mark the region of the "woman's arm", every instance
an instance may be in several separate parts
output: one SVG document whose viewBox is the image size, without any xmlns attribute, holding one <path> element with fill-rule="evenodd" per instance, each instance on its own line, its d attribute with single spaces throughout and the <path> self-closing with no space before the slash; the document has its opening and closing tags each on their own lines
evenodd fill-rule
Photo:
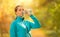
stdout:
<svg viewBox="0 0 60 37">
<path fill-rule="evenodd" d="M 30 18 L 35 22 L 33 23 L 28 21 L 32 28 L 40 28 L 41 26 L 41 25 L 38 20 L 37 20 L 35 16 L 34 17 L 31 9 L 27 11 L 28 16 L 32 17 Z"/>
<path fill-rule="evenodd" d="M 36 28 L 40 28 L 41 26 L 41 25 L 38 20 L 37 20 L 35 16 L 31 15 L 30 14 L 31 19 L 35 22 L 34 23 L 30 22 L 30 24 L 33 29 Z"/>
</svg>

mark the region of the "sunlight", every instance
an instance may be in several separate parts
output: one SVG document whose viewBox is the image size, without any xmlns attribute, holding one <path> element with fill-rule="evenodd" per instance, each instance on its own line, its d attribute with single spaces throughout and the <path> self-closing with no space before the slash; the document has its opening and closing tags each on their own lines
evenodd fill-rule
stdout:
<svg viewBox="0 0 60 37">
<path fill-rule="evenodd" d="M 20 5 L 29 6 L 32 4 L 33 0 L 17 0 L 19 1 L 16 0 L 16 5 Z"/>
</svg>

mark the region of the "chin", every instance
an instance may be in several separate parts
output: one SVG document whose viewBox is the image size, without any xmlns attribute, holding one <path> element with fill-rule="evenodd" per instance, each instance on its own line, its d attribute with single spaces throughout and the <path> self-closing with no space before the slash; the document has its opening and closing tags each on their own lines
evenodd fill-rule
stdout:
<svg viewBox="0 0 60 37">
<path fill-rule="evenodd" d="M 22 17 L 24 15 L 19 15 Z"/>
</svg>

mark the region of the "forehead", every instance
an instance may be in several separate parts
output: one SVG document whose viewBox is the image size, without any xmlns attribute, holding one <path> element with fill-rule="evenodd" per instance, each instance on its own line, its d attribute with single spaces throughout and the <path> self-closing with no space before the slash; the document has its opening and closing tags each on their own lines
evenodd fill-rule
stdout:
<svg viewBox="0 0 60 37">
<path fill-rule="evenodd" d="M 23 9 L 23 6 L 19 6 L 18 9 Z"/>
</svg>

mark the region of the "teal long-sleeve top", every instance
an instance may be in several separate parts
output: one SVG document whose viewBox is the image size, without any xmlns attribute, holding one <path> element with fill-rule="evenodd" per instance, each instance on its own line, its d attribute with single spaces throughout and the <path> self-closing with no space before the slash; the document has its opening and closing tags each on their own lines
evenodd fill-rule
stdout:
<svg viewBox="0 0 60 37">
<path fill-rule="evenodd" d="M 34 22 L 35 23 L 25 20 L 23 20 L 23 18 L 19 16 L 17 16 L 17 18 L 11 23 L 10 28 L 10 37 L 31 37 L 29 33 L 30 30 L 33 29 L 40 28 L 41 26 L 41 25 L 38 21 L 35 16 L 32 15 L 30 16 L 31 18 Z"/>
</svg>

